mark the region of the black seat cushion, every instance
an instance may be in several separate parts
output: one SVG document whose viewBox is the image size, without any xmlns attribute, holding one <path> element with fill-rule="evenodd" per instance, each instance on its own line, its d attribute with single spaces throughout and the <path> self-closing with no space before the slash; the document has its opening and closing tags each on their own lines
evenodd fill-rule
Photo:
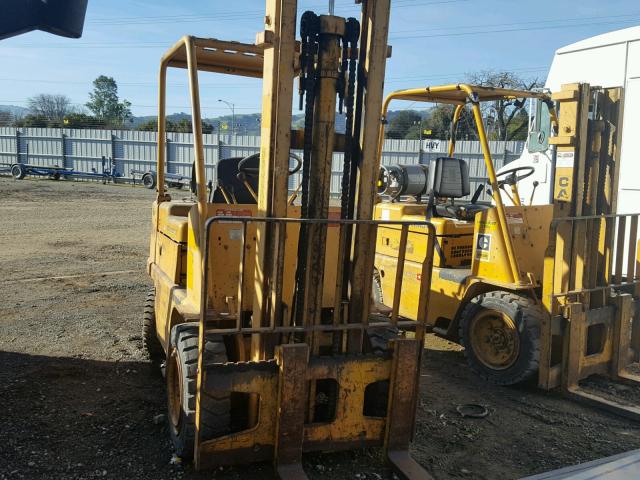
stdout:
<svg viewBox="0 0 640 480">
<path fill-rule="evenodd" d="M 454 205 L 448 204 L 437 204 L 435 207 L 435 213 L 437 217 L 451 218 L 455 218 L 459 220 L 473 221 L 477 213 L 490 208 L 490 205 L 482 204 L 464 203 L 466 204 L 458 204 Z"/>
</svg>

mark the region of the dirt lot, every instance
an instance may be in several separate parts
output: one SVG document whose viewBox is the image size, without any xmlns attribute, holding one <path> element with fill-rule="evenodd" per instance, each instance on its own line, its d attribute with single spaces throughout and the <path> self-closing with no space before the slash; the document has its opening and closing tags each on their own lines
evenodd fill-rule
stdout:
<svg viewBox="0 0 640 480">
<path fill-rule="evenodd" d="M 145 271 L 152 192 L 135 187 L 38 180 L 15 181 L 0 177 L 0 286 L 3 300 L 0 304 L 0 479 L 128 479 L 273 478 L 269 465 L 196 474 L 188 464 L 171 465 L 172 452 L 163 418 L 164 398 L 162 378 L 153 374 L 141 351 L 140 326 L 141 309 L 149 283 Z M 469 373 L 459 347 L 431 336 L 425 354 L 414 456 L 438 479 L 469 478 L 480 479 L 515 478 L 640 447 L 640 426 L 573 403 L 554 393 L 543 393 L 532 387 L 504 388 L 490 387 Z M 393 478 L 377 449 L 340 454 L 307 456 L 305 468 L 315 478 Z M 483 419 L 462 419 L 455 409 L 461 403 L 482 403 L 491 414 Z M 622 388 L 623 397 L 638 401 L 638 391 Z"/>
</svg>

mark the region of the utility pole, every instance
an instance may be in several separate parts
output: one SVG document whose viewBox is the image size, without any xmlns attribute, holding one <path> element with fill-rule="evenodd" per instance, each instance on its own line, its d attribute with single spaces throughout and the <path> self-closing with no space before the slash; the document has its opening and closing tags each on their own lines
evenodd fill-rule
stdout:
<svg viewBox="0 0 640 480">
<path fill-rule="evenodd" d="M 221 99 L 218 99 L 218 101 L 223 103 L 227 105 L 231 110 L 232 114 L 232 135 L 235 139 L 236 134 L 235 113 L 235 104 Z"/>
</svg>

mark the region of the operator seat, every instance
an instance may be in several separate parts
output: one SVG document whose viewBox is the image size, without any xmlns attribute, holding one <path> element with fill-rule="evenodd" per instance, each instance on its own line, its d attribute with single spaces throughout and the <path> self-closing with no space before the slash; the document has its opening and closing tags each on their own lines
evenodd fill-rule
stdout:
<svg viewBox="0 0 640 480">
<path fill-rule="evenodd" d="M 217 167 L 217 178 L 218 186 L 222 187 L 239 204 L 255 204 L 256 202 L 244 184 L 238 177 L 239 172 L 238 165 L 245 157 L 231 157 L 219 161 Z M 258 169 L 260 160 L 259 156 L 255 155 L 247 160 L 242 168 L 247 167 L 253 169 Z M 227 203 L 219 187 L 216 188 L 213 195 L 212 203 Z M 258 192 L 258 176 L 246 175 L 246 180 L 256 193 Z"/>
<path fill-rule="evenodd" d="M 476 213 L 485 210 L 490 206 L 476 203 L 483 189 L 482 184 L 474 194 L 470 202 L 456 205 L 436 203 L 436 199 L 442 198 L 453 199 L 461 198 L 470 194 L 470 185 L 468 165 L 465 160 L 451 157 L 439 157 L 431 162 L 429 166 L 429 183 L 431 187 L 431 192 L 429 198 L 430 217 L 446 217 L 469 221 L 474 219 Z"/>
</svg>

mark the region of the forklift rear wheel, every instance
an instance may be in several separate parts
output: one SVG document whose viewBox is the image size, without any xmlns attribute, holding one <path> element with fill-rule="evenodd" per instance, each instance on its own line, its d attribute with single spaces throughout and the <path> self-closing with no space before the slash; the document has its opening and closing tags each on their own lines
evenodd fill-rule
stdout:
<svg viewBox="0 0 640 480">
<path fill-rule="evenodd" d="M 11 167 L 11 173 L 14 178 L 14 179 L 18 179 L 20 180 L 25 178 L 26 174 L 26 170 L 23 165 L 19 164 L 16 164 Z"/>
<path fill-rule="evenodd" d="M 147 173 L 143 175 L 142 180 L 143 186 L 148 189 L 153 189 L 156 185 L 156 180 L 155 176 L 151 173 Z"/>
<path fill-rule="evenodd" d="M 474 298 L 463 310 L 459 325 L 459 334 L 469 366 L 476 373 L 489 382 L 498 385 L 511 385 L 521 383 L 533 377 L 538 370 L 540 350 L 540 326 L 543 316 L 543 310 L 529 298 L 505 291 L 494 291 Z"/>
<path fill-rule="evenodd" d="M 156 330 L 155 305 L 155 288 L 153 288 L 148 292 L 144 307 L 142 327 L 142 341 L 143 349 L 155 367 L 159 367 L 165 358 L 165 354 L 161 344 L 157 337 Z"/>
<path fill-rule="evenodd" d="M 185 328 L 185 325 L 178 325 L 172 337 L 175 341 L 167 362 L 166 379 L 169 427 L 171 436 L 177 455 L 186 459 L 192 459 L 194 451 L 195 429 L 196 390 L 198 361 L 198 330 L 197 326 Z M 202 414 L 201 419 L 201 438 L 205 440 L 215 438 L 230 432 L 230 395 L 226 393 L 216 397 L 208 394 L 203 390 L 201 397 Z M 218 337 L 207 340 L 205 347 L 206 362 L 221 363 L 227 363 L 227 356 L 224 341 Z"/>
</svg>

